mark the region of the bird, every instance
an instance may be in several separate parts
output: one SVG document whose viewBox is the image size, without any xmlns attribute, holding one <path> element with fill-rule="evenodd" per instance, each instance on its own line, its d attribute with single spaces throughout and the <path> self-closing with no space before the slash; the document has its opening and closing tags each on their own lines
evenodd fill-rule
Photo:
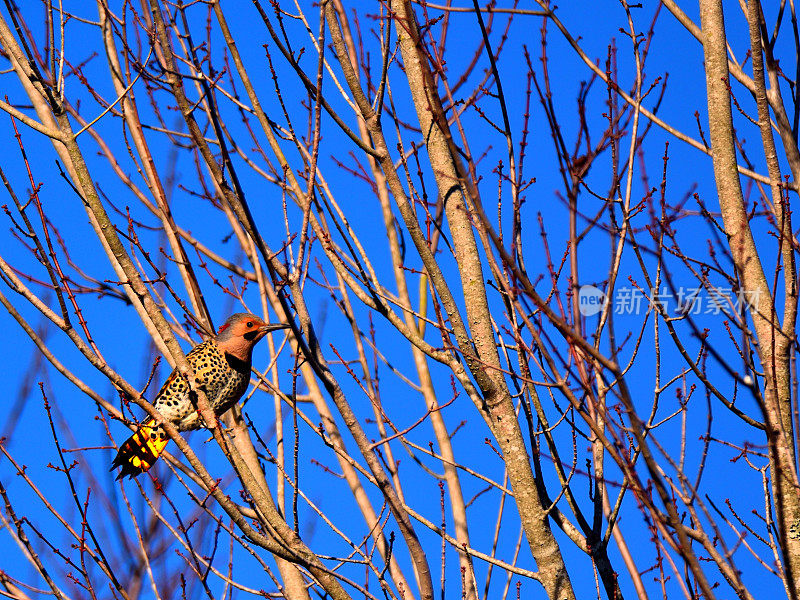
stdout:
<svg viewBox="0 0 800 600">
<path fill-rule="evenodd" d="M 267 333 L 289 327 L 281 323 L 269 324 L 251 313 L 235 313 L 220 327 L 216 336 L 196 345 L 185 357 L 194 374 L 196 386 L 204 392 L 215 414 L 219 416 L 233 406 L 243 395 L 249 384 L 253 348 Z M 121 467 L 116 481 L 126 476 L 133 478 L 149 470 L 164 450 L 169 440 L 167 434 L 154 418 L 150 417 L 119 448 L 110 470 Z M 203 424 L 186 378 L 176 368 L 163 384 L 153 403 L 155 409 L 179 431 L 189 431 L 201 428 Z"/>
</svg>

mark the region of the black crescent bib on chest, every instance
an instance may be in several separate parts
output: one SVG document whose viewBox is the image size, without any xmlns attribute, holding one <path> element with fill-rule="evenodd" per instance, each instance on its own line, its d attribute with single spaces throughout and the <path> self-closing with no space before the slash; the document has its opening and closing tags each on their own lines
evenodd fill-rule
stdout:
<svg viewBox="0 0 800 600">
<path fill-rule="evenodd" d="M 249 376 L 250 370 L 250 365 L 248 362 L 238 358 L 225 351 L 224 356 L 229 366 L 236 372 L 241 375 Z M 250 334 L 245 334 L 246 336 Z"/>
</svg>

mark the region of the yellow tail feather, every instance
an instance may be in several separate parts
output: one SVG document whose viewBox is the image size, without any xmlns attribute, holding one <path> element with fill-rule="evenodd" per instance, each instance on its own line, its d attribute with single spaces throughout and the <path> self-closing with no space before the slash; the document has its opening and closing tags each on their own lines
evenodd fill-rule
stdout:
<svg viewBox="0 0 800 600">
<path fill-rule="evenodd" d="M 127 440 L 121 445 L 110 469 L 121 467 L 121 471 L 116 478 L 118 480 L 126 476 L 134 477 L 149 470 L 164 450 L 169 440 L 165 433 L 156 424 L 154 419 L 149 419 Z"/>
</svg>

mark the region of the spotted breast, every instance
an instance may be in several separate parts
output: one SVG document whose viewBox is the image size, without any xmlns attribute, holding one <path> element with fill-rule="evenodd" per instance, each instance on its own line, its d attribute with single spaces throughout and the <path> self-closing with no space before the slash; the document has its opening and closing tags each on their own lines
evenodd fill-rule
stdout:
<svg viewBox="0 0 800 600">
<path fill-rule="evenodd" d="M 196 384 L 205 394 L 214 411 L 218 415 L 223 413 L 244 394 L 249 382 L 250 364 L 222 351 L 214 340 L 208 340 L 196 346 L 187 356 L 187 360 L 194 371 Z M 185 378 L 176 371 L 166 381 L 159 392 L 154 403 L 155 408 L 181 431 L 195 430 L 201 427 L 201 422 L 195 402 L 190 398 L 189 387 Z"/>
</svg>

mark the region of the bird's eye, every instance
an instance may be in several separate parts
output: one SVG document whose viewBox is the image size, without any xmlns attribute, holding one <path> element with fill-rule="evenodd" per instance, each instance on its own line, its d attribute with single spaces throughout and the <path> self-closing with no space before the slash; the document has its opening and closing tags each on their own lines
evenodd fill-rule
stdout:
<svg viewBox="0 0 800 600">
<path fill-rule="evenodd" d="M 254 325 L 252 321 L 248 321 L 246 324 L 246 325 L 248 328 L 252 328 L 253 326 Z"/>
</svg>

